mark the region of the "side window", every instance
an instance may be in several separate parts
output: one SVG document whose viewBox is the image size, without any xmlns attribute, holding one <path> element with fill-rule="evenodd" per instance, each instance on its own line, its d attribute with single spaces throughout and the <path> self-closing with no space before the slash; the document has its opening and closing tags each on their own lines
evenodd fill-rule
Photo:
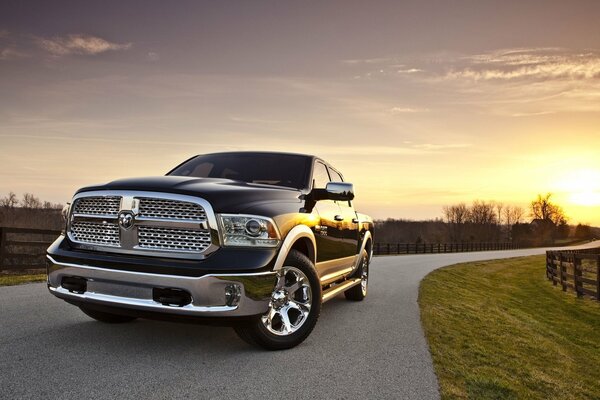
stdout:
<svg viewBox="0 0 600 400">
<path fill-rule="evenodd" d="M 320 162 L 316 161 L 314 165 L 313 176 L 313 188 L 324 189 L 330 180 L 327 170 L 326 166 Z"/>
<path fill-rule="evenodd" d="M 343 180 L 340 174 L 334 170 L 333 169 L 329 169 L 330 174 L 331 176 L 331 180 L 334 182 L 343 182 Z"/>
</svg>

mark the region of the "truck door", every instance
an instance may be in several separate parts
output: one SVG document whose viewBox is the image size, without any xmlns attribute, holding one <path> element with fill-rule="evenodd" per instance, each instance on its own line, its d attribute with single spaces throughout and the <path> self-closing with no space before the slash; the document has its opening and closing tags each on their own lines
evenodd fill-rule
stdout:
<svg viewBox="0 0 600 400">
<path fill-rule="evenodd" d="M 358 244 L 359 236 L 357 215 L 350 201 L 337 201 L 337 203 L 340 208 L 341 213 L 337 220 L 341 223 L 343 242 L 342 248 L 340 249 L 342 257 L 351 257 L 356 255 L 358 250 Z M 331 168 L 329 168 L 329 173 L 333 182 L 343 182 L 343 178 L 338 172 Z"/>
<path fill-rule="evenodd" d="M 314 228 L 315 239 L 317 248 L 317 262 L 316 267 L 319 277 L 322 278 L 334 274 L 345 267 L 344 262 L 345 253 L 342 220 L 342 211 L 337 202 L 330 200 L 319 200 L 314 207 L 318 214 L 320 221 Z M 330 180 L 327 168 L 323 163 L 317 160 L 313 169 L 313 188 L 324 189 Z"/>
</svg>

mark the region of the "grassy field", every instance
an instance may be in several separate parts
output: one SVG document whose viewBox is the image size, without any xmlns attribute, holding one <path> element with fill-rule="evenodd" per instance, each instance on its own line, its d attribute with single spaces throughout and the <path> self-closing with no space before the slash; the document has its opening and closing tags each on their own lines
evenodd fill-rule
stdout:
<svg viewBox="0 0 600 400">
<path fill-rule="evenodd" d="M 419 298 L 422 320 L 431 351 L 443 399 L 600 399 L 600 303 L 589 299 L 578 299 L 572 294 L 566 294 L 545 278 L 544 256 L 530 257 L 462 264 L 437 270 L 426 277 L 421 286 Z"/>
<path fill-rule="evenodd" d="M 46 280 L 46 274 L 33 274 L 29 275 L 0 275 L 0 286 L 9 286 L 22 284 L 26 283 L 37 282 L 42 282 Z"/>
</svg>

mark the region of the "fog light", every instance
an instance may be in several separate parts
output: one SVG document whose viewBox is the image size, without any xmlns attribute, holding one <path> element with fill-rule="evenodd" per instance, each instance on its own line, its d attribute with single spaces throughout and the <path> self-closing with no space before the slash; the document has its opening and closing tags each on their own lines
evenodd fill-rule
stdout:
<svg viewBox="0 0 600 400">
<path fill-rule="evenodd" d="M 225 295 L 226 305 L 229 306 L 236 306 L 238 303 L 241 297 L 241 286 L 238 284 L 229 284 L 225 286 Z"/>
</svg>

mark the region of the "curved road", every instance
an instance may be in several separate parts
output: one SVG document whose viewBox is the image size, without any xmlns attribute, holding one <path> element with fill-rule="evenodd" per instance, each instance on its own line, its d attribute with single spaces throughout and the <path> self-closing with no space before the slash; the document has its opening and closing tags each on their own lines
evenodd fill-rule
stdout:
<svg viewBox="0 0 600 400">
<path fill-rule="evenodd" d="M 437 268 L 461 262 L 542 254 L 545 248 L 511 251 L 377 257 L 372 264 L 369 297 L 362 303 L 348 302 L 341 296 L 325 304 L 319 321 L 310 337 L 300 347 L 280 352 L 267 352 L 247 346 L 228 328 L 140 320 L 125 325 L 106 325 L 91 320 L 76 308 L 50 295 L 43 283 L 0 288 L 0 399 L 52 398 L 82 399 L 99 398 L 165 399 L 222 398 L 348 398 L 437 399 L 439 395 L 430 355 L 421 327 L 417 299 L 419 283 L 426 274 Z"/>
</svg>

